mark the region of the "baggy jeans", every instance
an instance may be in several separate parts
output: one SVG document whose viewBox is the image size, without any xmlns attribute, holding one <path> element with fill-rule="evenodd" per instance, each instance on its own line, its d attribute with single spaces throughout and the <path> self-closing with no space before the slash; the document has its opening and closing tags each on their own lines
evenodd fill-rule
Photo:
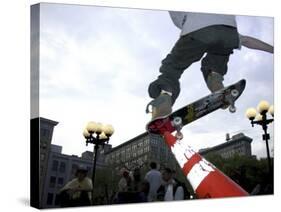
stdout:
<svg viewBox="0 0 281 212">
<path fill-rule="evenodd" d="M 229 60 L 229 56 L 233 53 L 233 49 L 239 48 L 239 36 L 236 28 L 230 26 L 220 25 L 214 25 L 195 31 L 183 36 L 181 36 L 174 46 L 171 51 L 162 62 L 160 69 L 160 74 L 156 80 L 149 85 L 148 92 L 151 98 L 155 98 L 159 96 L 162 89 L 172 93 L 172 101 L 173 105 L 180 92 L 180 85 L 179 80 L 183 72 L 193 63 L 201 60 L 201 70 L 206 83 L 208 74 L 211 72 L 216 72 L 224 76 L 227 72 L 227 65 Z M 206 52 L 205 58 L 201 59 Z"/>
</svg>

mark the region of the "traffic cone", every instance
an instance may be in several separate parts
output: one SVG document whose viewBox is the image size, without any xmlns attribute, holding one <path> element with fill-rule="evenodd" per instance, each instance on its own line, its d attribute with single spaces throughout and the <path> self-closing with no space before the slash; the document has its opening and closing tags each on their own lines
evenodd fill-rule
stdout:
<svg viewBox="0 0 281 212">
<path fill-rule="evenodd" d="M 179 164 L 184 174 L 187 178 L 193 188 L 195 193 L 198 198 L 210 198 L 244 196 L 250 195 L 236 183 L 224 174 L 213 165 L 202 157 L 202 156 L 194 151 L 191 147 L 187 145 L 183 145 L 175 136 L 168 132 L 164 132 L 164 140 L 171 150 Z"/>
</svg>

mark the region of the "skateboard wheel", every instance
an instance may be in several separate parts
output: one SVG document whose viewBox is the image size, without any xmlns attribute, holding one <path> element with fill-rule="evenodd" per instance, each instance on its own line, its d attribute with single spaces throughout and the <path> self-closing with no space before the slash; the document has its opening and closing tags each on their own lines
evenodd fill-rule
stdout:
<svg viewBox="0 0 281 212">
<path fill-rule="evenodd" d="M 179 117 L 175 117 L 173 120 L 173 124 L 176 128 L 176 126 L 181 126 L 182 124 L 182 119 Z"/>
<path fill-rule="evenodd" d="M 236 111 L 236 107 L 235 106 L 231 106 L 230 105 L 229 110 L 231 113 L 235 113 Z"/>
<path fill-rule="evenodd" d="M 235 89 L 231 91 L 231 95 L 234 97 L 237 97 L 239 95 L 239 91 Z"/>
<path fill-rule="evenodd" d="M 183 138 L 183 134 L 180 132 L 176 132 L 176 135 L 175 135 L 178 140 L 184 139 Z"/>
</svg>

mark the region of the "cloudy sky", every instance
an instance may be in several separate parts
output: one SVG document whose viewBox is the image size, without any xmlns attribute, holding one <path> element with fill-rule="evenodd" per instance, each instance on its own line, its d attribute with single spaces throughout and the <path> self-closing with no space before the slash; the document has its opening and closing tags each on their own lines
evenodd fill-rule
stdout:
<svg viewBox="0 0 281 212">
<path fill-rule="evenodd" d="M 161 61 L 171 49 L 181 33 L 173 24 L 167 12 L 163 11 L 143 10 L 55 4 L 41 4 L 40 20 L 40 116 L 60 122 L 55 129 L 52 143 L 63 146 L 63 153 L 80 155 L 84 150 L 92 150 L 92 146 L 86 147 L 82 133 L 88 121 L 93 121 L 112 124 L 115 128 L 115 132 L 110 141 L 111 145 L 116 146 L 144 132 L 146 123 L 150 120 L 150 116 L 144 113 L 146 105 L 150 100 L 147 93 L 147 86 L 159 75 L 158 71 Z M 183 132 L 185 137 L 185 142 L 189 143 L 195 150 L 212 146 L 224 142 L 226 132 L 232 135 L 241 132 L 253 138 L 252 147 L 253 154 L 262 157 L 266 157 L 265 144 L 261 139 L 262 131 L 258 125 L 253 128 L 245 117 L 245 112 L 248 107 L 256 107 L 260 100 L 266 100 L 273 104 L 273 54 L 243 48 L 239 50 L 235 50 L 230 59 L 228 72 L 225 78 L 226 86 L 243 78 L 247 80 L 246 90 L 237 102 L 237 112 L 232 114 L 227 111 L 219 110 L 185 127 Z M 176 109 L 209 94 L 200 71 L 200 63 L 195 63 L 186 70 L 181 79 L 182 92 L 173 108 Z M 253 36 L 273 45 L 273 19 L 267 17 L 237 16 L 238 27 L 241 34 Z M 270 147 L 273 150 L 273 126 L 269 126 L 269 130 L 271 134 Z"/>
</svg>

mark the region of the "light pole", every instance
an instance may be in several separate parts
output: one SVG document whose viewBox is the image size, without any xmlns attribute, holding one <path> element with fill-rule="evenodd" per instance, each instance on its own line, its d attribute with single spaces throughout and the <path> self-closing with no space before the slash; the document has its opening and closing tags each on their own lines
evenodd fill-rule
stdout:
<svg viewBox="0 0 281 212">
<path fill-rule="evenodd" d="M 92 194 L 92 199 L 93 201 L 94 193 L 94 185 L 95 177 L 96 163 L 97 159 L 98 149 L 100 145 L 104 146 L 105 143 L 108 143 L 110 138 L 114 132 L 114 128 L 110 125 L 102 125 L 101 123 L 89 122 L 83 132 L 83 136 L 85 137 L 86 141 L 86 146 L 90 143 L 94 145 L 94 156 L 93 160 L 92 177 L 92 187 L 93 185 Z"/>
<path fill-rule="evenodd" d="M 268 102 L 264 101 L 261 101 L 258 105 L 257 109 L 258 109 L 259 114 L 257 114 L 257 112 L 255 108 L 251 108 L 247 109 L 246 114 L 246 115 L 251 122 L 253 128 L 255 124 L 260 125 L 261 125 L 263 130 L 264 130 L 263 139 L 264 141 L 265 139 L 266 145 L 267 157 L 269 170 L 269 174 L 273 174 L 272 169 L 272 167 L 270 157 L 268 141 L 270 139 L 270 135 L 267 132 L 267 125 L 274 121 L 274 119 L 267 119 L 267 112 L 269 112 L 273 118 L 274 116 L 274 109 L 273 105 L 270 106 Z"/>
</svg>

